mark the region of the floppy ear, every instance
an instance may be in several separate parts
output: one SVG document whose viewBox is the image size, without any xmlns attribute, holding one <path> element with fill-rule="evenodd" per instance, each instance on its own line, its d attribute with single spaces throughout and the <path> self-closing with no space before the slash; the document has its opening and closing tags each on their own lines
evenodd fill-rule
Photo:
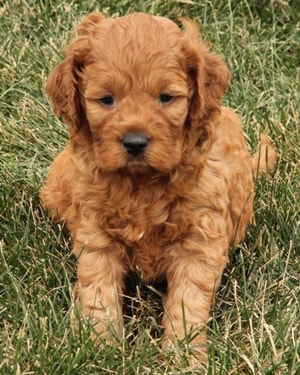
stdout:
<svg viewBox="0 0 300 375">
<path fill-rule="evenodd" d="M 199 121 L 208 119 L 213 112 L 220 110 L 222 97 L 228 86 L 230 81 L 231 75 L 224 61 L 218 56 L 210 52 L 205 44 L 198 39 L 199 30 L 195 23 L 189 20 L 182 20 L 182 22 L 185 27 L 183 49 L 185 54 L 190 80 L 190 110 L 189 112 L 190 120 Z"/>
<path fill-rule="evenodd" d="M 81 125 L 81 119 L 83 115 L 83 110 L 80 101 L 78 86 L 78 78 L 75 67 L 74 61 L 72 56 L 68 56 L 65 60 L 52 71 L 46 83 L 46 91 L 48 96 L 51 101 L 57 116 L 62 116 L 64 122 L 68 125 L 69 131 L 71 134 L 79 130 Z"/>
<path fill-rule="evenodd" d="M 66 49 L 66 59 L 52 71 L 46 83 L 46 92 L 53 105 L 56 116 L 62 116 L 64 121 L 68 126 L 70 134 L 76 133 L 86 122 L 85 112 L 80 100 L 80 81 L 85 65 L 88 61 L 90 49 L 90 36 L 95 29 L 95 26 L 105 18 L 100 13 L 93 13 L 83 20 L 81 24 L 77 27 L 76 31 L 82 34 L 75 38 Z"/>
</svg>

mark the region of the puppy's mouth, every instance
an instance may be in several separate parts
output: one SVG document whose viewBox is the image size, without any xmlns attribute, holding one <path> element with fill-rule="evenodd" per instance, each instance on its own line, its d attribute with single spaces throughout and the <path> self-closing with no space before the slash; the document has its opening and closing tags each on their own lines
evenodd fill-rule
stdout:
<svg viewBox="0 0 300 375">
<path fill-rule="evenodd" d="M 134 175 L 139 174 L 139 175 L 143 174 L 147 174 L 150 171 L 155 169 L 148 163 L 147 158 L 147 153 L 148 152 L 144 151 L 136 155 L 133 155 L 129 153 L 127 153 L 126 164 L 121 168 L 125 174 L 130 174 Z"/>
</svg>

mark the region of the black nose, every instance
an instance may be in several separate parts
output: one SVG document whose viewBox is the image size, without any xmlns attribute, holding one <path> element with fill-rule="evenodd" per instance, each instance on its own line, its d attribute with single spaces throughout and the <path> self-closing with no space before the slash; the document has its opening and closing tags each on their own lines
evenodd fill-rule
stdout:
<svg viewBox="0 0 300 375">
<path fill-rule="evenodd" d="M 135 156 L 139 155 L 140 154 L 145 150 L 149 143 L 149 139 L 148 138 L 145 134 L 141 133 L 128 133 L 123 137 L 122 142 L 123 146 L 126 148 L 127 152 Z"/>
</svg>

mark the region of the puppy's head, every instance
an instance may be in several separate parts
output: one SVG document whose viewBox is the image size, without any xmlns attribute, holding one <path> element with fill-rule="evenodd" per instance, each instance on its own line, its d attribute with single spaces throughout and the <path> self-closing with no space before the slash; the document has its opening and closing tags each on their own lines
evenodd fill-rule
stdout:
<svg viewBox="0 0 300 375">
<path fill-rule="evenodd" d="M 57 115 L 61 115 L 68 126 L 71 139 L 85 137 L 93 151 L 94 160 L 99 168 L 108 172 L 122 170 L 132 171 L 149 169 L 167 173 L 175 168 L 180 162 L 184 153 L 191 152 L 194 146 L 199 148 L 200 139 L 203 135 L 202 128 L 212 114 L 220 109 L 222 96 L 227 87 L 230 77 L 227 67 L 220 58 L 210 53 L 205 45 L 198 40 L 198 30 L 191 21 L 184 21 L 185 32 L 168 19 L 137 13 L 116 19 L 106 19 L 100 14 L 91 14 L 76 28 L 79 34 L 67 48 L 66 58 L 51 74 L 47 82 L 46 90 L 54 106 Z"/>
</svg>

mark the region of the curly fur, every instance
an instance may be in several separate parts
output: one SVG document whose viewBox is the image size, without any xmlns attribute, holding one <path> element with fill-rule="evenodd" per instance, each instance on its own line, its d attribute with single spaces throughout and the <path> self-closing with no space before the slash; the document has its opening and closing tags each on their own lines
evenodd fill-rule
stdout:
<svg viewBox="0 0 300 375">
<path fill-rule="evenodd" d="M 231 109 L 221 107 L 221 100 L 230 80 L 230 73 L 221 58 L 210 52 L 207 46 L 198 39 L 198 29 L 192 21 L 184 20 L 185 32 L 165 18 L 138 13 L 115 19 L 106 19 L 100 14 L 90 14 L 77 28 L 78 34 L 67 48 L 65 60 L 51 73 L 45 88 L 57 114 L 68 125 L 70 142 L 54 162 L 41 195 L 43 204 L 55 219 L 64 220 L 73 238 L 74 252 L 78 259 L 78 281 L 74 290 L 79 308 L 95 322 L 95 330 L 102 335 L 109 335 L 108 321 L 119 334 L 122 326 L 120 317 L 124 279 L 127 272 L 137 267 L 146 281 L 167 279 L 168 290 L 164 300 L 164 345 L 185 337 L 186 332 L 192 329 L 200 331 L 193 340 L 200 359 L 204 359 L 206 337 L 203 327 L 207 321 L 214 293 L 220 282 L 223 270 L 227 262 L 229 249 L 244 238 L 246 226 L 252 218 L 253 190 L 251 158 L 246 146 L 239 117 Z M 129 153 L 122 143 L 123 136 L 133 132 L 145 134 L 150 141 L 144 152 L 136 156 Z M 99 100 L 109 94 L 114 98 L 114 103 L 106 105 Z M 163 92 L 174 98 L 166 103 L 159 100 Z"/>
</svg>

